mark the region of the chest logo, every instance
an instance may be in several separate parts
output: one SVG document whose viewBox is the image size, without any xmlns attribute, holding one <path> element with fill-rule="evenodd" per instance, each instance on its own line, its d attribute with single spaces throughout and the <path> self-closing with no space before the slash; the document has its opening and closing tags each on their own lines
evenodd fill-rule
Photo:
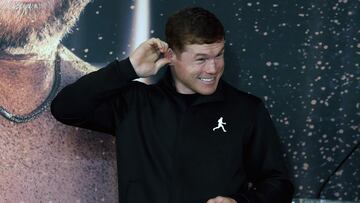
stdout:
<svg viewBox="0 0 360 203">
<path fill-rule="evenodd" d="M 225 128 L 224 129 L 224 125 L 225 125 L 227 124 L 223 121 L 223 117 L 220 117 L 217 122 L 218 122 L 218 126 L 214 128 L 213 127 L 213 131 L 214 131 L 221 128 L 223 131 L 223 132 L 227 132 Z"/>
</svg>

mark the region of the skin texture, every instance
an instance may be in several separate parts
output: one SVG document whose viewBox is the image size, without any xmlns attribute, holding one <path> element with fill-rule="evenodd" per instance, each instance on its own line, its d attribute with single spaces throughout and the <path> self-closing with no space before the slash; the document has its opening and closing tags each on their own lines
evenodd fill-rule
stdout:
<svg viewBox="0 0 360 203">
<path fill-rule="evenodd" d="M 56 121 L 52 116 L 47 108 L 40 116 L 26 123 L 14 123 L 0 116 L 0 193 L 1 201 L 10 202 L 117 202 L 116 164 L 115 157 L 115 139 L 111 136 L 63 125 Z M 42 103 L 51 90 L 54 79 L 54 62 L 57 54 L 61 71 L 61 88 L 85 74 L 95 70 L 92 66 L 82 61 L 60 44 L 61 38 L 70 30 L 89 0 L 26 0 L 0 0 L 0 96 L 0 105 L 15 114 L 23 115 L 31 112 Z"/>
</svg>

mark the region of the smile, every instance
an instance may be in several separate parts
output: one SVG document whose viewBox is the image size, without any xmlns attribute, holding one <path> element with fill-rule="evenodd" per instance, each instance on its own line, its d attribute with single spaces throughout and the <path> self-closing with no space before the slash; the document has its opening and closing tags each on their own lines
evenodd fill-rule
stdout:
<svg viewBox="0 0 360 203">
<path fill-rule="evenodd" d="M 197 79 L 199 79 L 203 82 L 207 83 L 211 83 L 215 81 L 215 77 L 203 77 L 205 78 L 200 77 Z"/>
</svg>

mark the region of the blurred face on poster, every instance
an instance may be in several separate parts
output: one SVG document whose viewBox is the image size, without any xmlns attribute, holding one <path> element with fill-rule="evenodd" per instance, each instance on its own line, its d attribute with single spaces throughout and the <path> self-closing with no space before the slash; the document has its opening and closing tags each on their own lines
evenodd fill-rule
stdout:
<svg viewBox="0 0 360 203">
<path fill-rule="evenodd" d="M 43 45 L 58 44 L 60 39 L 69 31 L 76 21 L 84 7 L 88 4 L 90 0 L 0 0 L 0 50 L 13 50 L 18 48 L 27 49 L 27 52 L 36 52 L 36 46 Z"/>
</svg>

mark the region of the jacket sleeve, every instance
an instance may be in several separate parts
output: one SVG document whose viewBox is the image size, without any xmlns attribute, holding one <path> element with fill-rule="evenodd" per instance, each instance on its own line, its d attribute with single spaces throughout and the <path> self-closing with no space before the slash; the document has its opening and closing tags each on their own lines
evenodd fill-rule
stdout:
<svg viewBox="0 0 360 203">
<path fill-rule="evenodd" d="M 257 110 L 253 127 L 253 132 L 246 150 L 246 158 L 245 167 L 250 181 L 253 185 L 248 191 L 234 195 L 233 198 L 239 203 L 245 202 L 254 203 L 290 203 L 294 192 L 293 185 L 291 181 L 281 152 L 280 141 L 273 123 L 268 112 L 261 100 L 257 106 Z"/>
<path fill-rule="evenodd" d="M 57 120 L 65 124 L 93 130 L 113 134 L 115 127 L 115 112 L 120 110 L 118 109 L 115 110 L 115 106 L 123 106 L 119 96 L 130 86 L 132 80 L 138 77 L 131 64 L 129 58 L 119 61 L 116 60 L 103 68 L 83 76 L 74 83 L 67 86 L 61 90 L 51 103 L 51 113 Z M 116 96 L 116 102 L 113 101 Z"/>
</svg>

